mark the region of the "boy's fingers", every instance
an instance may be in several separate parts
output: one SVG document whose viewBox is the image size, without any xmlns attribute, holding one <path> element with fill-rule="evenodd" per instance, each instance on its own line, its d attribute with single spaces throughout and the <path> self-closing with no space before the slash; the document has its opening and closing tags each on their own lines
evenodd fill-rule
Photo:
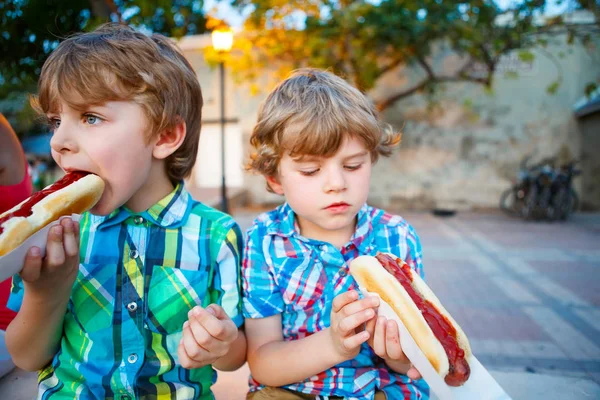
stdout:
<svg viewBox="0 0 600 400">
<path fill-rule="evenodd" d="M 386 354 L 385 341 L 386 331 L 385 333 L 386 319 L 383 317 L 376 318 L 377 319 L 373 341 L 373 349 L 375 353 L 379 356 L 383 358 Z"/>
<path fill-rule="evenodd" d="M 46 265 L 53 267 L 58 266 L 64 264 L 65 260 L 65 254 L 63 246 L 63 228 L 60 224 L 51 228 L 48 236 L 48 240 L 46 246 Z"/>
<path fill-rule="evenodd" d="M 340 312 L 345 316 L 349 316 L 356 313 L 368 308 L 375 308 L 379 306 L 379 298 L 374 296 L 370 296 L 350 303 L 344 306 Z"/>
<path fill-rule="evenodd" d="M 360 312 L 344 318 L 341 320 L 338 326 L 341 333 L 345 336 L 361 325 L 365 323 L 376 315 L 373 309 L 369 308 Z"/>
<path fill-rule="evenodd" d="M 76 237 L 75 232 L 75 227 L 73 222 L 68 218 L 66 218 L 61 221 L 61 225 L 63 226 L 64 236 L 63 235 L 64 245 L 64 250 L 66 254 L 66 257 L 73 257 L 78 256 L 79 252 L 79 243 Z"/>
<path fill-rule="evenodd" d="M 180 364 L 186 368 L 191 368 L 192 364 L 192 361 L 187 354 L 183 345 L 183 341 L 180 341 L 180 343 L 177 350 L 178 359 Z"/>
<path fill-rule="evenodd" d="M 369 340 L 370 335 L 367 331 L 363 331 L 359 333 L 346 338 L 342 342 L 344 347 L 348 350 L 350 350 L 354 349 L 358 347 L 363 343 Z"/>
<path fill-rule="evenodd" d="M 415 380 L 421 379 L 422 377 L 419 371 L 413 367 L 411 367 L 407 372 L 407 376 L 412 379 Z"/>
<path fill-rule="evenodd" d="M 191 330 L 189 324 L 184 327 L 184 333 L 182 336 L 182 341 L 185 352 L 189 358 L 196 361 L 200 361 L 204 360 L 208 358 L 208 352 L 197 343 Z"/>
<path fill-rule="evenodd" d="M 405 356 L 402 350 L 399 339 L 399 331 L 397 323 L 394 321 L 388 321 L 386 325 L 385 345 L 388 357 L 393 360 L 408 361 Z"/>
<path fill-rule="evenodd" d="M 183 367 L 189 369 L 198 368 L 207 364 L 205 362 L 192 359 L 187 352 L 182 338 L 180 342 L 178 347 L 177 352 L 179 363 Z"/>
<path fill-rule="evenodd" d="M 79 221 L 73 221 L 75 238 L 78 244 L 79 244 L 80 240 L 80 226 Z"/>
<path fill-rule="evenodd" d="M 213 352 L 218 349 L 220 344 L 220 340 L 212 336 L 200 323 L 196 318 L 191 318 L 187 321 L 189 322 L 188 326 L 193 337 L 196 343 L 202 348 L 209 352 Z"/>
<path fill-rule="evenodd" d="M 217 339 L 224 341 L 232 340 L 232 338 L 237 332 L 237 328 L 229 318 L 222 320 L 220 320 L 207 309 L 203 309 L 202 307 L 197 306 L 192 309 L 188 315 L 190 319 L 194 318 L 203 326 L 210 335 Z"/>
<path fill-rule="evenodd" d="M 32 247 L 27 253 L 22 271 L 19 273 L 22 279 L 27 282 L 31 282 L 35 281 L 39 278 L 41 271 L 42 263 L 41 250 L 37 247 Z"/>
<path fill-rule="evenodd" d="M 378 318 L 371 318 L 366 324 L 365 329 L 369 334 L 370 336 L 369 343 L 373 348 L 373 342 L 375 334 L 375 330 L 377 319 Z"/>
<path fill-rule="evenodd" d="M 343 307 L 352 302 L 358 299 L 358 292 L 354 290 L 349 291 L 341 294 L 335 297 L 332 303 L 332 311 L 337 314 Z"/>
<path fill-rule="evenodd" d="M 207 311 L 213 315 L 218 319 L 220 320 L 224 320 L 229 319 L 228 315 L 227 315 L 222 307 L 218 305 L 213 303 L 214 304 L 211 304 L 206 307 L 206 311 Z"/>
</svg>

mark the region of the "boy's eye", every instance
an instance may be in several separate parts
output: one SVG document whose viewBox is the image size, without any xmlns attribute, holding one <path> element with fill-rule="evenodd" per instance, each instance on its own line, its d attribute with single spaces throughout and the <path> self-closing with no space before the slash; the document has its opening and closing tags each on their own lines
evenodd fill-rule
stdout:
<svg viewBox="0 0 600 400">
<path fill-rule="evenodd" d="M 50 126 L 50 129 L 55 130 L 60 126 L 60 119 L 56 118 L 50 118 L 49 117 L 48 122 Z"/>
<path fill-rule="evenodd" d="M 360 169 L 362 166 L 362 164 L 358 164 L 354 165 L 346 165 L 343 167 L 347 170 L 352 171 Z"/>
<path fill-rule="evenodd" d="M 305 176 L 312 176 L 316 174 L 319 170 L 320 169 L 316 169 L 312 170 L 308 170 L 308 171 L 301 170 L 300 173 Z"/>
<path fill-rule="evenodd" d="M 93 125 L 97 124 L 101 122 L 101 119 L 98 117 L 94 115 L 88 114 L 89 115 L 84 115 L 84 120 L 87 124 L 92 125 Z"/>
</svg>

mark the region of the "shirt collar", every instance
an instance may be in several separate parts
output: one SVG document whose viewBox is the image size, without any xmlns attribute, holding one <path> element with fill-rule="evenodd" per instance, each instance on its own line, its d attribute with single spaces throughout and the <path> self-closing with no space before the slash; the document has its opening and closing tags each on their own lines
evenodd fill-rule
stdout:
<svg viewBox="0 0 600 400">
<path fill-rule="evenodd" d="M 369 254 L 369 247 L 373 240 L 373 235 L 372 216 L 371 212 L 372 208 L 365 203 L 358 212 L 357 217 L 357 224 L 356 229 L 349 242 L 353 244 L 360 250 L 361 254 Z"/>
<path fill-rule="evenodd" d="M 170 193 L 145 211 L 140 213 L 136 213 L 123 206 L 118 208 L 106 216 L 93 216 L 92 223 L 97 226 L 106 227 L 119 224 L 131 217 L 141 216 L 147 221 L 163 228 L 177 228 L 183 225 L 186 221 L 191 209 L 192 203 L 190 196 L 181 181 Z"/>
<path fill-rule="evenodd" d="M 267 226 L 267 234 L 286 237 L 290 237 L 295 234 L 299 236 L 299 227 L 298 227 L 294 212 L 287 202 L 277 207 L 274 220 Z"/>
<path fill-rule="evenodd" d="M 299 227 L 294 212 L 287 202 L 277 208 L 276 216 L 267 229 L 267 234 L 285 237 L 290 237 L 294 236 L 301 240 L 308 242 L 317 242 L 313 240 L 303 237 L 300 233 Z M 353 244 L 364 254 L 369 253 L 369 247 L 372 242 L 372 219 L 370 211 L 372 208 L 365 203 L 358 212 L 357 217 L 357 224 L 356 229 L 348 244 Z"/>
</svg>

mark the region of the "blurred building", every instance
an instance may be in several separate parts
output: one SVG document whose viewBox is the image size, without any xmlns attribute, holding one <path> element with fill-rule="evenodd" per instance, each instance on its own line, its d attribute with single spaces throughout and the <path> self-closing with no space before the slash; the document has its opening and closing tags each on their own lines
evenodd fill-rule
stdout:
<svg viewBox="0 0 600 400">
<path fill-rule="evenodd" d="M 381 159 L 374 169 L 370 202 L 382 206 L 398 208 L 418 208 L 449 207 L 459 209 L 483 207 L 497 207 L 500 194 L 516 176 L 520 159 L 529 154 L 534 160 L 557 155 L 561 161 L 581 158 L 586 151 L 600 150 L 583 140 L 595 130 L 579 123 L 571 108 L 589 83 L 598 80 L 600 60 L 599 43 L 586 47 L 580 44 L 567 45 L 566 35 L 556 35 L 546 48 L 533 49 L 534 61 L 524 63 L 515 51 L 502 59 L 490 91 L 471 83 L 450 84 L 436 96 L 437 106 L 432 109 L 426 98 L 417 94 L 398 102 L 383 113 L 384 118 L 404 134 L 400 150 L 388 159 Z M 266 192 L 263 179 L 243 172 L 243 163 L 248 154 L 248 139 L 254 125 L 259 105 L 269 90 L 269 74 L 266 70 L 262 82 L 263 92 L 253 97 L 247 84 L 236 84 L 228 75 L 226 86 L 227 142 L 227 178 L 229 185 L 245 188 L 253 202 L 262 204 L 282 201 L 278 196 Z M 200 151 L 192 182 L 202 187 L 218 187 L 220 180 L 219 71 L 205 64 L 202 48 L 211 45 L 209 35 L 182 38 L 179 44 L 197 72 L 205 99 Z M 374 98 L 382 98 L 417 82 L 425 73 L 417 68 L 400 67 L 385 75 L 370 94 Z M 586 193 L 600 191 L 596 170 L 587 169 L 583 178 L 576 178 L 576 187 L 582 199 L 590 197 Z M 456 54 L 440 52 L 435 59 L 429 60 L 436 70 L 450 74 L 462 64 Z M 559 84 L 552 95 L 547 89 L 557 80 Z M 587 203 L 598 207 L 596 200 Z"/>
</svg>

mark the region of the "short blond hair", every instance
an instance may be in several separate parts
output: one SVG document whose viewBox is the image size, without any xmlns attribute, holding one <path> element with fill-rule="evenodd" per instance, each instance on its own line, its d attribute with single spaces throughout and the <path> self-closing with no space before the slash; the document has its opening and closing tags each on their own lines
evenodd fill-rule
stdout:
<svg viewBox="0 0 600 400">
<path fill-rule="evenodd" d="M 45 115 L 52 112 L 57 112 L 61 101 L 80 111 L 92 105 L 99 105 L 109 101 L 131 101 L 143 107 L 147 119 L 148 141 L 164 130 L 172 128 L 182 120 L 186 125 L 186 136 L 180 147 L 166 159 L 167 175 L 175 183 L 190 175 L 197 156 L 201 123 L 201 111 L 203 103 L 201 89 L 193 68 L 170 39 L 158 34 L 148 36 L 125 25 L 104 24 L 92 32 L 75 34 L 62 42 L 51 54 L 43 66 L 38 85 L 38 96 L 32 98 L 32 104 L 38 112 Z"/>
<path fill-rule="evenodd" d="M 257 122 L 253 130 L 250 140 L 253 149 L 246 169 L 268 176 L 275 176 L 278 170 L 279 162 L 285 151 L 293 157 L 299 157 L 307 155 L 329 157 L 336 153 L 346 138 L 353 137 L 360 139 L 370 153 L 373 162 L 377 161 L 378 157 L 390 155 L 392 150 L 400 141 L 401 133 L 393 131 L 389 125 L 381 122 L 373 104 L 365 95 L 341 78 L 327 71 L 309 68 L 294 71 L 272 91 L 261 105 Z"/>
</svg>

